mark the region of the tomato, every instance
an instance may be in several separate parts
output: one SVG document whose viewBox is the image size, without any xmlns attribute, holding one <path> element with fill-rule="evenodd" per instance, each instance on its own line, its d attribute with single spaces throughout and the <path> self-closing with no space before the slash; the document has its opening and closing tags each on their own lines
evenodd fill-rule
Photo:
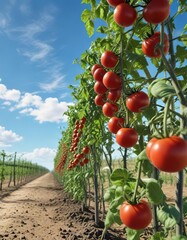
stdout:
<svg viewBox="0 0 187 240">
<path fill-rule="evenodd" d="M 142 91 L 138 91 L 140 92 L 136 92 L 127 97 L 126 101 L 126 105 L 127 107 L 130 111 L 138 113 L 138 112 L 142 112 L 143 109 L 149 106 L 149 102 L 150 103 L 148 95 Z"/>
<path fill-rule="evenodd" d="M 95 70 L 99 68 L 101 68 L 103 67 L 99 64 L 94 64 L 91 69 L 91 72 L 93 76 L 95 71 Z"/>
<path fill-rule="evenodd" d="M 147 227 L 151 222 L 152 218 L 152 214 L 151 209 L 149 205 L 145 200 L 141 200 L 139 203 L 135 204 L 131 204 L 126 201 L 121 205 L 120 210 L 120 218 L 124 225 L 132 229 L 137 230 L 143 229 Z"/>
<path fill-rule="evenodd" d="M 108 125 L 108 127 L 109 131 L 115 134 L 117 133 L 119 129 L 123 128 L 124 124 L 124 120 L 125 122 L 124 118 L 113 117 L 109 120 Z"/>
<path fill-rule="evenodd" d="M 101 63 L 104 67 L 109 68 L 114 68 L 118 62 L 118 57 L 114 52 L 110 51 L 105 51 L 101 56 Z"/>
<path fill-rule="evenodd" d="M 107 95 L 108 100 L 113 101 L 111 102 L 116 102 L 120 99 L 121 95 L 121 90 L 120 89 L 116 89 L 114 90 L 110 90 L 108 93 L 108 97 Z"/>
<path fill-rule="evenodd" d="M 90 161 L 89 160 L 88 158 L 84 158 L 83 161 L 84 164 L 86 164 Z"/>
<path fill-rule="evenodd" d="M 149 146 L 148 148 L 148 152 L 149 158 L 152 164 L 158 169 L 165 172 L 169 172 L 171 173 L 180 171 L 187 167 L 187 141 L 186 141 L 180 137 L 176 136 L 172 136 L 167 138 L 159 139 L 157 141 L 153 141 L 152 145 L 149 152 Z"/>
<path fill-rule="evenodd" d="M 108 117 L 112 117 L 113 116 L 117 113 L 118 109 L 118 106 L 116 104 L 107 102 L 103 105 L 102 110 L 104 115 Z"/>
<path fill-rule="evenodd" d="M 115 7 L 121 3 L 125 2 L 123 1 L 125 0 L 107 0 L 108 4 L 109 4 L 113 7 Z"/>
<path fill-rule="evenodd" d="M 120 88 L 122 83 L 121 78 L 115 73 L 110 71 L 106 73 L 103 78 L 103 84 L 104 84 L 106 88 L 111 89 L 116 89 Z"/>
<path fill-rule="evenodd" d="M 161 53 L 159 49 L 158 47 L 157 49 L 157 44 L 161 43 L 160 42 L 160 32 L 155 32 L 150 38 L 146 39 L 142 42 L 142 50 L 145 55 L 151 58 L 159 58 L 161 57 Z M 164 54 L 167 54 L 169 50 L 169 42 L 167 34 L 164 33 L 164 44 L 163 48 Z"/>
<path fill-rule="evenodd" d="M 84 117 L 80 120 L 80 124 L 81 123 L 85 124 L 86 120 L 86 118 Z"/>
<path fill-rule="evenodd" d="M 157 140 L 156 138 L 152 138 L 148 143 L 146 146 L 146 154 L 148 158 L 149 160 L 150 158 L 150 151 L 153 145 Z"/>
<path fill-rule="evenodd" d="M 82 151 L 84 154 L 88 154 L 90 151 L 89 147 L 87 146 L 85 146 L 82 150 Z"/>
<path fill-rule="evenodd" d="M 138 139 L 138 135 L 135 129 L 131 128 L 121 128 L 116 134 L 116 142 L 121 146 L 127 148 L 132 147 L 137 143 Z"/>
<path fill-rule="evenodd" d="M 157 24 L 164 22 L 168 17 L 170 13 L 170 5 L 168 0 L 151 0 L 148 4 L 144 9 L 143 12 L 143 16 L 144 18 L 148 23 Z"/>
<path fill-rule="evenodd" d="M 105 104 L 106 100 L 106 96 L 104 95 L 96 95 L 95 99 L 94 100 L 95 104 L 98 106 L 103 106 Z"/>
<path fill-rule="evenodd" d="M 104 76 L 106 72 L 105 69 L 101 68 L 97 68 L 94 72 L 94 75 L 93 76 L 96 81 L 102 82 L 103 78 L 103 76 Z"/>
<path fill-rule="evenodd" d="M 117 6 L 114 11 L 114 20 L 119 26 L 126 27 L 130 26 L 135 22 L 137 17 L 137 13 L 135 9 L 133 7 L 126 3 L 122 3 L 118 5 Z"/>
<path fill-rule="evenodd" d="M 102 82 L 99 82 L 97 81 L 94 86 L 94 90 L 97 94 L 101 95 L 107 92 L 108 89 L 106 88 Z"/>
</svg>

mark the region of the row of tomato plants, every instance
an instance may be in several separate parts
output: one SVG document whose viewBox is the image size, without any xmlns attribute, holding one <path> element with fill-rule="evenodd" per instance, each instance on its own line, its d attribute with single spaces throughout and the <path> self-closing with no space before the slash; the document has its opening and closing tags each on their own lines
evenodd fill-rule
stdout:
<svg viewBox="0 0 187 240">
<path fill-rule="evenodd" d="M 185 39 L 186 25 L 180 36 L 174 36 L 173 32 L 178 18 L 187 11 L 185 2 L 181 1 L 176 12 L 170 17 L 170 9 L 175 4 L 166 0 L 162 1 L 158 0 L 144 1 L 102 0 L 98 3 L 94 0 L 83 0 L 82 3 L 90 4 L 90 8 L 84 10 L 81 17 L 90 36 L 94 33 L 94 20 L 99 19 L 97 31 L 104 35 L 93 40 L 89 49 L 77 61 L 85 71 L 75 78 L 81 83 L 78 88 L 71 86 L 73 96 L 76 101 L 75 105 L 70 107 L 67 113 L 68 117 L 68 129 L 63 132 L 55 162 L 57 171 L 61 175 L 66 189 L 71 192 L 76 199 L 82 200 L 86 206 L 90 185 L 90 178 L 93 177 L 95 193 L 95 208 L 98 210 L 98 181 L 103 194 L 103 181 L 101 172 L 102 162 L 106 161 L 110 171 L 110 186 L 105 193 L 104 198 L 110 205 L 105 219 L 105 229 L 103 233 L 103 238 L 107 229 L 115 223 L 126 225 L 127 239 L 138 239 L 143 229 L 147 227 L 153 219 L 153 227 L 156 232 L 151 239 L 162 239 L 166 237 L 178 239 L 185 239 L 184 217 L 186 213 L 186 198 L 183 199 L 183 176 L 187 163 L 187 148 L 186 135 L 187 113 L 186 85 L 185 80 L 187 76 L 184 56 L 187 52 Z M 178 180 L 176 187 L 176 206 L 167 204 L 165 195 L 162 189 L 162 183 L 159 175 L 160 171 L 176 173 Z M 112 169 L 112 154 L 114 150 L 114 144 L 119 146 L 119 151 L 122 155 L 124 168 L 118 169 Z M 126 162 L 130 155 L 136 156 L 136 168 L 137 174 L 133 175 L 127 168 Z M 142 180 L 142 171 L 147 178 Z M 96 222 L 98 222 L 98 211 L 96 212 Z M 99 199 L 103 199 L 102 193 Z M 176 233 L 172 232 L 176 227 Z M 84 149 L 88 150 L 84 154 Z"/>
</svg>

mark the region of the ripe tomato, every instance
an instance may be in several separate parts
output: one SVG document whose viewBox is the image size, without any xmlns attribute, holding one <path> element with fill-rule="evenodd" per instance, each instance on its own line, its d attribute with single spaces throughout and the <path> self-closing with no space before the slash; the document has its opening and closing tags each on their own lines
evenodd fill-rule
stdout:
<svg viewBox="0 0 187 240">
<path fill-rule="evenodd" d="M 138 135 L 135 129 L 131 128 L 121 128 L 116 134 L 116 142 L 121 146 L 125 148 L 128 148 L 133 146 L 137 143 L 138 139 Z"/>
<path fill-rule="evenodd" d="M 82 151 L 84 154 L 88 154 L 90 152 L 90 148 L 87 146 L 85 146 L 82 150 Z"/>
<path fill-rule="evenodd" d="M 126 101 L 126 105 L 127 107 L 130 111 L 138 113 L 138 112 L 142 112 L 143 109 L 149 106 L 149 98 L 147 94 L 141 91 L 134 93 L 127 97 Z"/>
<path fill-rule="evenodd" d="M 101 56 L 101 63 L 104 67 L 109 68 L 114 68 L 118 62 L 118 57 L 114 52 L 110 51 L 105 51 Z"/>
<path fill-rule="evenodd" d="M 133 7 L 126 3 L 122 3 L 118 5 L 117 6 L 114 11 L 114 20 L 119 26 L 126 27 L 130 26 L 135 22 L 137 17 L 137 13 L 135 9 Z"/>
<path fill-rule="evenodd" d="M 152 145 L 150 148 L 148 145 L 148 155 L 151 162 L 156 168 L 162 171 L 171 173 L 180 171 L 187 167 L 187 141 L 186 141 L 180 137 L 176 136 L 171 136 L 171 137 L 160 139 L 154 140 L 150 140 L 152 141 Z"/>
<path fill-rule="evenodd" d="M 111 72 L 108 72 L 104 75 L 103 80 L 103 84 L 104 84 L 106 88 L 111 89 L 117 89 L 121 87 L 122 82 L 120 77 L 115 73 L 110 71 Z"/>
<path fill-rule="evenodd" d="M 94 90 L 97 94 L 101 95 L 107 92 L 108 89 L 106 88 L 102 82 L 98 82 L 98 80 L 94 85 Z"/>
<path fill-rule="evenodd" d="M 86 164 L 90 161 L 89 160 L 88 158 L 84 158 L 83 161 L 84 164 Z"/>
<path fill-rule="evenodd" d="M 108 4 L 112 6 L 113 7 L 115 7 L 121 3 L 125 2 L 123 1 L 125 0 L 107 0 Z"/>
<path fill-rule="evenodd" d="M 161 43 L 160 42 L 160 32 L 155 32 L 150 38 L 146 39 L 142 42 L 142 50 L 145 55 L 151 58 L 159 58 L 161 57 L 161 53 L 159 49 L 158 47 L 157 49 L 157 44 Z M 167 54 L 169 50 L 169 42 L 167 34 L 164 33 L 164 44 L 163 48 L 164 54 Z"/>
<path fill-rule="evenodd" d="M 124 118 L 113 117 L 109 120 L 108 125 L 108 127 L 109 131 L 115 134 L 117 133 L 119 129 L 123 128 L 124 124 L 124 120 L 125 122 Z"/>
<path fill-rule="evenodd" d="M 149 205 L 145 200 L 141 200 L 139 203 L 135 204 L 131 204 L 127 202 L 125 202 L 121 205 L 120 210 L 120 218 L 124 225 L 132 229 L 137 230 L 143 229 L 147 227 L 151 222 L 152 218 L 152 214 L 151 209 Z"/>
<path fill-rule="evenodd" d="M 118 109 L 118 106 L 116 104 L 107 102 L 103 105 L 102 110 L 104 115 L 108 117 L 112 117 L 113 116 L 117 113 Z"/>
<path fill-rule="evenodd" d="M 95 71 L 95 70 L 99 68 L 101 68 L 103 67 L 99 64 L 94 64 L 91 69 L 91 72 L 93 76 Z"/>
<path fill-rule="evenodd" d="M 94 72 L 94 75 L 93 76 L 96 81 L 102 82 L 103 78 L 103 76 L 104 76 L 106 72 L 105 69 L 101 68 L 97 68 Z"/>
<path fill-rule="evenodd" d="M 96 96 L 94 100 L 95 104 L 98 106 L 103 106 L 105 104 L 106 100 L 106 95 L 96 95 Z"/>
<path fill-rule="evenodd" d="M 107 95 L 108 100 L 113 101 L 111 102 L 116 102 L 120 99 L 121 95 L 121 89 L 117 89 L 113 90 L 110 90 L 108 93 L 108 97 Z"/>
<path fill-rule="evenodd" d="M 170 5 L 168 0 L 151 0 L 148 4 L 144 9 L 143 12 L 143 16 L 144 18 L 148 23 L 157 24 L 161 23 L 167 19 L 170 13 Z"/>
</svg>

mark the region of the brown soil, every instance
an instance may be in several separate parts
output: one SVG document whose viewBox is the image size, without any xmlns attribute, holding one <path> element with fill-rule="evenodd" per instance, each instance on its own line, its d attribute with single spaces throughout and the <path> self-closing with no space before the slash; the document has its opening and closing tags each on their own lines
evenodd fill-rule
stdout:
<svg viewBox="0 0 187 240">
<path fill-rule="evenodd" d="M 83 212 L 80 204 L 71 199 L 63 190 L 62 186 L 56 181 L 52 173 L 49 173 L 21 187 L 17 190 L 10 192 L 10 196 L 0 196 L 0 240 L 10 240 L 15 239 L 24 240 L 59 240 L 63 239 L 70 240 L 77 240 L 81 239 L 86 240 L 90 239 L 93 240 L 98 240 L 102 233 L 104 224 L 100 221 L 100 227 L 95 226 L 94 219 L 94 211 L 91 207 L 89 210 Z M 123 237 L 123 226 L 117 229 L 113 228 L 107 233 L 105 239 L 112 240 L 126 240 Z M 148 228 L 143 234 L 142 239 L 150 239 L 151 228 Z M 173 186 L 165 186 L 164 189 L 170 195 L 173 191 Z M 170 201 L 174 196 L 169 196 Z M 2 193 L 7 195 L 7 192 Z M 185 188 L 185 194 L 187 192 Z"/>
</svg>

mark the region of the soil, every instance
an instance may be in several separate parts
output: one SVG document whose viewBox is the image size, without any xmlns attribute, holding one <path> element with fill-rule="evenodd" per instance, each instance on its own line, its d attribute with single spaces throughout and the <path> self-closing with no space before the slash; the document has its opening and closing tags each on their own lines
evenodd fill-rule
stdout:
<svg viewBox="0 0 187 240">
<path fill-rule="evenodd" d="M 4 193 L 4 197 L 0 192 L 0 240 L 10 240 L 14 239 L 25 240 L 62 240 L 60 239 L 73 240 L 79 239 L 86 240 L 98 240 L 102 233 L 104 225 L 102 221 L 99 223 L 99 227 L 95 225 L 94 218 L 94 209 L 92 208 L 82 211 L 81 205 L 77 202 L 71 199 L 69 195 L 63 191 L 63 187 L 57 182 L 52 173 L 48 173 L 35 180 L 22 186 L 18 189 L 14 191 L 10 191 L 8 196 L 8 192 Z M 123 232 L 123 227 L 119 228 L 113 228 L 108 231 L 105 237 L 106 240 L 125 240 Z M 151 232 L 151 228 L 147 228 L 142 237 L 142 239 L 149 239 Z"/>
</svg>

